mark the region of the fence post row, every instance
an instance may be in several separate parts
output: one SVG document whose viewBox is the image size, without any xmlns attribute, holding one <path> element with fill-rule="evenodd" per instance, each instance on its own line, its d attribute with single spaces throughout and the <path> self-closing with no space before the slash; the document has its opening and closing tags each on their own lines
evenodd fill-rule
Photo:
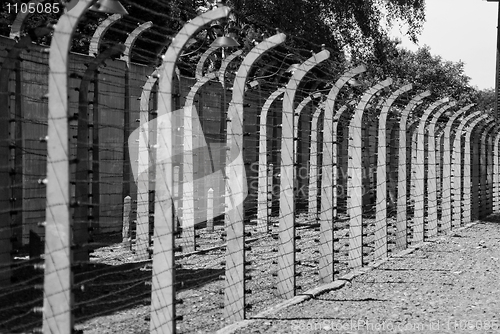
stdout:
<svg viewBox="0 0 500 334">
<path fill-rule="evenodd" d="M 184 251 L 195 251 L 195 202 L 193 150 L 198 148 L 192 137 L 199 132 L 194 98 L 207 82 L 217 78 L 225 90 L 225 74 L 228 64 L 243 53 L 239 50 L 225 58 L 217 72 L 203 74 L 205 62 L 220 47 L 210 47 L 201 57 L 196 69 L 196 81 L 186 98 L 182 119 L 183 136 L 182 171 L 178 165 L 174 177 L 173 108 L 173 77 L 178 59 L 189 39 L 211 22 L 228 17 L 229 7 L 219 7 L 188 22 L 175 37 L 164 56 L 162 65 L 147 79 L 141 95 L 137 169 L 137 213 L 136 260 L 146 260 L 150 249 L 149 213 L 150 169 L 155 171 L 155 209 L 150 333 L 176 333 L 175 257 L 175 207 L 182 207 L 181 241 Z M 451 116 L 445 124 L 437 122 L 457 103 L 444 98 L 429 105 L 412 126 L 407 123 L 411 113 L 416 116 L 415 109 L 431 92 L 426 91 L 414 96 L 402 112 L 399 125 L 399 150 L 397 202 L 396 249 L 407 248 L 408 220 L 407 171 L 411 165 L 414 207 L 413 241 L 418 242 L 499 210 L 500 183 L 498 174 L 500 134 L 499 127 L 489 115 L 479 111 L 468 114 L 473 105 L 463 107 Z M 102 23 L 94 34 L 89 52 L 95 56 L 80 81 L 75 201 L 71 201 L 68 88 L 68 58 L 72 36 L 79 20 L 94 0 L 82 0 L 59 18 L 51 43 L 49 62 L 49 95 L 47 162 L 47 178 L 39 182 L 46 185 L 46 227 L 43 332 L 68 333 L 73 331 L 72 262 L 89 260 L 85 248 L 73 255 L 72 244 L 79 246 L 87 243 L 89 211 L 89 165 L 88 120 L 88 94 L 90 82 L 100 64 L 110 57 L 123 52 L 122 60 L 127 63 L 125 85 L 129 85 L 130 52 L 134 41 L 153 24 L 147 21 L 132 32 L 124 45 L 115 45 L 99 53 L 103 33 L 122 15 L 112 15 Z M 286 86 L 275 90 L 264 104 L 260 112 L 258 191 L 257 208 L 258 231 L 269 232 L 267 125 L 268 113 L 274 101 L 283 94 L 282 116 L 277 289 L 282 298 L 292 298 L 296 293 L 296 252 L 295 217 L 297 142 L 300 116 L 309 102 L 324 97 L 319 92 L 306 96 L 295 109 L 295 96 L 302 81 L 311 70 L 330 56 L 328 50 L 322 50 L 298 66 Z M 245 95 L 249 73 L 266 52 L 285 42 L 285 34 L 276 34 L 257 45 L 245 56 L 237 72 L 227 118 L 227 150 L 225 172 L 225 194 L 226 264 L 224 298 L 224 314 L 227 321 L 233 322 L 245 319 L 245 214 L 243 204 L 247 194 L 243 145 L 244 128 L 243 119 Z M 374 259 L 386 257 L 388 253 L 387 206 L 387 137 L 393 104 L 414 87 L 410 84 L 400 87 L 376 103 L 370 103 L 393 82 L 389 77 L 366 90 L 355 105 L 353 117 L 349 120 L 347 198 L 349 237 L 348 264 L 352 269 L 364 266 L 363 181 L 363 116 L 369 107 L 380 111 L 378 129 L 375 235 Z M 366 66 L 359 66 L 342 75 L 312 115 L 310 150 L 308 210 L 310 215 L 320 221 L 319 276 L 322 282 L 333 282 L 335 271 L 334 229 L 337 213 L 339 156 L 337 152 L 338 122 L 353 105 L 352 101 L 336 108 L 339 91 L 354 77 L 366 71 Z M 10 237 L 12 204 L 6 204 L 11 210 L 2 212 L 0 262 L 0 283 L 10 280 Z M 32 41 L 23 37 L 9 53 L 0 70 L 0 103 L 9 106 L 8 84 L 14 60 Z M 7 171 L 13 156 L 8 143 L 12 136 L 7 122 L 3 122 L 0 155 L 5 163 L 0 180 L 5 189 L 12 188 L 12 180 Z M 213 218 L 220 212 L 214 206 L 214 188 L 209 188 L 207 199 L 207 231 L 213 231 Z M 151 91 L 158 80 L 158 119 L 155 123 L 149 121 Z M 123 239 L 128 240 L 131 197 L 125 197 Z M 11 37 L 19 38 L 24 16 L 18 15 L 11 31 Z M 318 161 L 319 121 L 323 112 L 322 162 Z M 0 199 L 2 203 L 12 202 L 13 194 L 5 191 Z M 173 202 L 180 191 L 183 205 Z M 125 115 L 125 141 L 130 126 Z M 151 131 L 155 132 L 157 145 L 152 146 Z M 318 213 L 318 182 L 322 184 Z M 441 187 L 436 189 L 438 164 Z M 7 107 L 2 119 L 12 118 Z M 124 183 L 131 179 L 124 167 Z M 442 222 L 437 226 L 439 208 Z M 440 154 L 437 160 L 436 137 Z M 126 114 L 131 107 L 125 102 Z M 436 133 L 438 123 L 442 134 Z"/>
</svg>

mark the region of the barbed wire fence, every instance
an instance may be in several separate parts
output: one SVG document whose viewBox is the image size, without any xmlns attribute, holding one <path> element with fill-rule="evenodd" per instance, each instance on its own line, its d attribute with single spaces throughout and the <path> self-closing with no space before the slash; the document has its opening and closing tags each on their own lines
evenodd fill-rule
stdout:
<svg viewBox="0 0 500 334">
<path fill-rule="evenodd" d="M 414 89 L 410 83 L 394 78 L 363 81 L 370 64 L 343 68 L 323 45 L 311 52 L 290 47 L 293 37 L 280 32 L 261 36 L 242 48 L 209 44 L 207 31 L 227 18 L 231 10 L 221 5 L 171 29 L 134 17 L 134 13 L 94 16 L 96 30 L 89 32 L 78 28 L 93 1 L 83 0 L 63 10 L 55 26 L 40 27 L 29 35 L 21 30 L 27 15 L 18 15 L 9 37 L 1 37 L 0 102 L 2 106 L 0 152 L 1 211 L 0 270 L 0 331 L 57 333 L 84 332 L 112 332 L 127 328 L 135 332 L 172 333 L 209 332 L 258 315 L 278 302 L 337 279 L 351 270 L 498 211 L 498 125 L 488 113 Z M 88 55 L 70 52 L 74 34 L 88 42 Z M 168 40 L 160 57 L 147 48 L 147 42 L 161 38 Z M 31 42 L 52 32 L 50 47 Z M 166 14 L 158 14 L 175 23 L 177 19 Z M 123 42 L 110 41 L 120 35 Z"/>
</svg>

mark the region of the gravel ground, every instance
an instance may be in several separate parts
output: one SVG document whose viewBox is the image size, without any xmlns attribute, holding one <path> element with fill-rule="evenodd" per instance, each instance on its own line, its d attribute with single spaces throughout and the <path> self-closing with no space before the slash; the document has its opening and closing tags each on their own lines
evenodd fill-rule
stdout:
<svg viewBox="0 0 500 334">
<path fill-rule="evenodd" d="M 278 231 L 276 223 L 270 235 L 254 234 L 246 239 L 252 248 L 247 254 L 247 259 L 254 262 L 248 269 L 252 278 L 247 287 L 252 290 L 245 301 L 253 307 L 247 311 L 247 317 L 252 319 L 246 327 L 221 333 L 387 333 L 500 333 L 500 316 L 497 305 L 500 295 L 500 286 L 497 278 L 500 271 L 500 216 L 468 228 L 440 237 L 405 255 L 391 258 L 364 274 L 356 276 L 342 262 L 335 268 L 340 271 L 333 285 L 338 287 L 323 293 L 314 292 L 312 299 L 272 312 L 267 312 L 283 300 L 276 295 L 274 278 L 277 240 L 271 236 Z M 120 333 L 149 333 L 149 318 L 151 287 L 151 264 L 146 262 L 134 263 L 134 256 L 127 247 L 120 243 L 121 238 L 119 234 L 99 237 L 101 246 L 97 246 L 91 258 L 91 265 L 75 272 L 76 287 L 83 285 L 84 289 L 75 290 L 75 327 L 87 334 Z M 228 325 L 223 316 L 223 294 L 225 249 L 219 248 L 202 254 L 178 256 L 176 262 L 183 265 L 177 272 L 177 298 L 185 301 L 177 306 L 177 314 L 184 316 L 184 320 L 178 322 L 178 333 L 212 333 Z M 298 217 L 297 247 L 303 250 L 296 256 L 301 263 L 297 266 L 298 278 L 298 298 L 303 297 L 314 288 L 321 287 L 317 273 L 317 228 L 305 217 Z M 17 298 L 16 307 L 3 314 L 6 327 L 0 326 L 0 333 L 19 333 L 40 326 L 41 316 L 29 311 L 34 306 L 41 306 L 41 295 L 31 291 L 24 300 L 16 290 L 11 295 Z M 219 229 L 212 233 L 200 231 L 199 246 L 204 249 L 225 244 Z M 372 220 L 366 219 L 366 230 L 370 236 L 373 231 Z M 347 231 L 340 225 L 336 236 L 344 238 Z M 340 246 L 338 258 L 344 257 L 346 249 Z M 13 305 L 13 300 L 5 299 L 2 305 Z M 26 315 L 16 320 L 13 312 Z M 26 273 L 25 277 L 36 277 Z"/>
<path fill-rule="evenodd" d="M 150 263 L 133 264 L 134 256 L 123 244 L 111 242 L 111 245 L 96 248 L 90 260 L 96 265 L 95 269 L 77 276 L 77 283 L 85 284 L 85 292 L 76 293 L 76 328 L 86 333 L 149 333 L 149 309 L 151 289 L 150 283 L 151 267 Z M 177 323 L 179 333 L 208 333 L 213 332 L 229 324 L 223 317 L 224 292 L 225 247 L 213 249 L 217 246 L 223 246 L 225 241 L 221 234 L 223 230 L 221 226 L 210 234 L 203 229 L 198 231 L 198 249 L 212 249 L 212 251 L 189 255 L 178 253 L 176 262 L 182 266 L 176 273 L 177 289 L 176 298 L 183 301 L 177 307 L 177 315 L 183 316 L 183 320 Z M 252 247 L 246 254 L 246 259 L 252 263 L 246 268 L 251 278 L 245 287 L 252 291 L 246 295 L 247 317 L 253 316 L 283 301 L 277 294 L 275 273 L 277 269 L 278 243 L 277 239 L 278 225 L 276 220 L 269 234 L 256 233 L 251 225 L 245 229 L 252 234 L 247 239 L 247 245 Z M 297 292 L 300 293 L 320 285 L 317 260 L 319 227 L 305 215 L 299 215 L 297 219 L 297 246 L 301 251 L 295 255 L 300 262 L 297 266 Z M 338 275 L 346 274 L 349 270 L 345 263 L 347 234 L 345 222 L 338 222 L 336 234 L 344 242 L 339 242 L 336 247 L 340 252 L 335 256 L 342 261 L 337 265 Z M 372 220 L 366 219 L 366 228 L 368 232 L 373 231 Z M 372 233 L 368 233 L 367 242 L 373 239 Z M 367 256 L 368 261 L 372 256 Z"/>
<path fill-rule="evenodd" d="M 498 278 L 500 274 L 500 218 L 497 217 L 435 239 L 405 256 L 391 258 L 378 267 L 348 281 L 342 288 L 324 293 L 251 322 L 247 326 L 235 331 L 228 331 L 236 334 L 259 333 L 442 333 L 500 333 L 500 286 Z"/>
</svg>

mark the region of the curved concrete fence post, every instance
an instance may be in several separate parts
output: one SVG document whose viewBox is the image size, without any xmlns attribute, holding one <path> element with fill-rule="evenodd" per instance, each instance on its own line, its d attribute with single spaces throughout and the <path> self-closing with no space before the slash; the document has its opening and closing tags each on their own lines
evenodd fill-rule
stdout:
<svg viewBox="0 0 500 334">
<path fill-rule="evenodd" d="M 463 201 L 462 206 L 464 209 L 464 223 L 466 224 L 471 222 L 474 212 L 474 218 L 477 219 L 476 205 L 472 206 L 471 196 L 474 196 L 476 202 L 479 195 L 479 190 L 477 186 L 471 188 L 471 183 L 473 182 L 471 172 L 471 168 L 478 168 L 471 164 L 471 135 L 475 130 L 476 126 L 484 127 L 487 123 L 496 121 L 485 114 L 472 121 L 466 129 L 464 139 L 465 144 L 464 149 L 463 163 L 464 167 L 463 180 L 464 178 L 463 191 Z M 478 154 L 475 144 L 472 154 Z M 473 174 L 477 175 L 477 171 Z"/>
<path fill-rule="evenodd" d="M 234 60 L 238 57 L 242 55 L 243 51 L 244 50 L 237 50 L 231 54 L 226 57 L 223 61 L 219 70 L 218 71 L 218 75 L 219 81 L 224 89 L 225 87 L 226 89 L 226 81 L 225 77 L 228 65 Z"/>
<path fill-rule="evenodd" d="M 120 59 L 126 62 L 126 64 L 128 68 L 130 67 L 131 59 L 131 52 L 134 45 L 136 41 L 140 36 L 143 33 L 148 29 L 150 29 L 153 25 L 152 21 L 148 21 L 140 25 L 131 32 L 128 36 L 124 44 L 125 45 L 125 49 L 123 52 L 123 54 Z"/>
<path fill-rule="evenodd" d="M 316 99 L 320 98 L 322 95 L 319 91 L 304 98 L 298 105 L 295 110 L 294 125 L 293 137 L 295 141 L 294 150 L 296 157 L 295 159 L 297 167 L 296 170 L 296 181 L 298 185 L 298 178 L 301 177 L 298 163 L 299 131 L 299 122 L 307 105 Z M 309 159 L 307 159 L 308 163 L 306 169 L 309 174 Z M 308 186 L 310 186 L 310 175 L 307 175 L 308 181 Z M 298 186 L 295 188 L 298 189 Z"/>
<path fill-rule="evenodd" d="M 148 78 L 143 87 L 140 99 L 140 120 L 138 144 L 138 170 L 136 174 L 137 190 L 137 215 L 135 253 L 135 257 L 137 261 L 145 260 L 149 258 L 150 237 L 149 214 L 150 209 L 149 204 L 150 181 L 149 172 L 150 168 L 154 165 L 154 158 L 150 140 L 151 138 L 150 132 L 154 132 L 154 122 L 149 122 L 150 108 L 150 100 L 151 92 L 158 79 L 157 70 Z"/>
<path fill-rule="evenodd" d="M 89 49 L 89 55 L 96 55 L 99 53 L 99 49 L 102 39 L 104 35 L 111 26 L 124 16 L 120 14 L 114 14 L 103 20 L 96 30 L 93 35 L 90 42 Z"/>
<path fill-rule="evenodd" d="M 90 227 L 88 217 L 90 215 L 88 202 L 90 190 L 89 170 L 93 170 L 89 164 L 89 153 L 90 143 L 88 142 L 89 134 L 89 113 L 88 108 L 89 104 L 88 97 L 90 81 L 94 78 L 95 73 L 98 69 L 106 60 L 123 52 L 126 46 L 117 44 L 107 49 L 92 60 L 84 73 L 80 83 L 79 92 L 79 100 L 78 115 L 76 163 L 75 183 L 75 199 L 78 204 L 75 208 L 73 218 L 73 243 L 78 246 L 73 253 L 73 261 L 80 262 L 87 262 L 89 259 L 88 248 L 81 246 L 88 243 Z"/>
<path fill-rule="evenodd" d="M 309 180 L 308 203 L 308 217 L 316 222 L 319 217 L 318 195 L 319 191 L 318 184 L 319 177 L 318 172 L 321 163 L 319 160 L 319 155 L 318 148 L 320 144 L 319 139 L 319 133 L 324 131 L 318 127 L 320 118 L 324 111 L 324 103 L 320 103 L 322 104 L 316 107 L 313 113 L 311 123 L 311 128 L 309 162 L 310 160 L 309 169 Z"/>
<path fill-rule="evenodd" d="M 397 211 L 396 234 L 396 249 L 406 249 L 408 244 L 407 231 L 407 223 L 408 219 L 407 214 L 407 170 L 408 166 L 407 161 L 407 128 L 408 118 L 418 105 L 422 103 L 425 98 L 431 95 L 431 91 L 425 91 L 412 98 L 403 111 L 402 111 L 399 124 L 399 152 L 398 156 L 399 164 L 398 170 Z"/>
<path fill-rule="evenodd" d="M 425 141 L 424 137 L 426 121 L 435 110 L 443 104 L 448 102 L 449 98 L 446 97 L 431 104 L 425 111 L 419 121 L 418 127 L 416 131 L 417 137 L 416 158 L 415 173 L 415 197 L 414 212 L 413 241 L 417 243 L 424 241 L 425 237 L 425 230 L 424 226 L 425 220 L 425 212 L 427 211 L 429 215 L 434 215 L 436 210 L 434 204 L 425 211 L 425 194 L 424 196 L 425 181 L 424 177 L 425 173 Z M 427 224 L 429 221 L 427 218 Z"/>
<path fill-rule="evenodd" d="M 120 14 L 112 14 L 99 24 L 92 37 L 89 46 L 89 56 L 97 57 L 99 53 L 99 49 L 105 34 L 111 26 L 124 16 Z M 92 133 L 92 180 L 99 180 L 100 176 L 100 164 L 98 163 L 100 154 L 99 143 L 99 118 L 98 108 L 97 104 L 93 104 L 96 111 L 93 114 L 93 126 L 96 131 Z M 100 218 L 99 199 L 100 189 L 101 187 L 99 182 L 93 182 L 92 189 L 92 194 L 97 194 L 97 196 L 92 195 L 92 203 L 95 209 L 92 214 L 93 218 L 98 222 Z M 125 180 L 126 171 L 128 167 L 128 154 L 127 145 L 128 141 L 124 139 L 124 156 L 123 163 L 124 171 L 123 175 Z M 124 119 L 124 124 L 126 124 L 125 120 L 129 117 L 127 112 L 125 112 Z M 124 125 L 124 137 L 127 138 L 126 127 Z M 122 193 L 122 197 L 126 197 L 128 193 L 124 195 L 124 190 Z M 126 71 L 124 76 L 128 77 L 128 73 Z M 127 98 L 125 98 L 125 103 L 128 103 Z M 124 182 L 123 189 L 126 188 L 125 183 Z M 95 86 L 97 87 L 98 83 L 96 81 Z M 128 90 L 127 84 L 125 89 Z M 77 0 L 73 0 L 76 4 Z M 127 110 L 125 105 L 125 110 Z"/>
<path fill-rule="evenodd" d="M 182 189 L 180 190 L 182 194 L 181 199 L 182 203 L 181 226 L 181 238 L 180 242 L 182 247 L 182 252 L 192 252 L 196 250 L 195 213 L 195 196 L 196 198 L 194 183 L 194 157 L 193 136 L 201 134 L 197 111 L 194 107 L 194 99 L 199 90 L 208 82 L 216 78 L 215 73 L 211 73 L 200 78 L 191 88 L 186 98 L 184 106 L 183 129 L 183 146 L 182 165 Z"/>
<path fill-rule="evenodd" d="M 471 222 L 479 219 L 478 210 L 479 212 L 479 204 L 481 200 L 480 175 L 479 176 L 481 163 L 480 154 L 480 137 L 479 132 L 484 128 L 485 124 L 484 122 L 480 122 L 474 130 L 475 136 L 471 136 L 469 146 L 470 156 L 469 160 L 470 166 L 470 194 L 473 196 L 470 196 L 470 220 Z"/>
<path fill-rule="evenodd" d="M 209 55 L 213 53 L 219 47 L 210 47 L 203 55 L 198 62 L 196 70 L 196 75 L 197 81 L 191 88 L 185 100 L 183 112 L 183 136 L 182 140 L 183 144 L 182 165 L 182 183 L 180 191 L 182 195 L 178 201 L 183 208 L 179 210 L 179 216 L 181 223 L 181 244 L 183 252 L 191 252 L 196 250 L 196 237 L 195 224 L 201 222 L 196 218 L 195 200 L 201 197 L 198 190 L 195 186 L 195 168 L 196 164 L 194 151 L 200 148 L 207 147 L 204 139 L 198 112 L 195 107 L 195 97 L 203 86 L 217 78 L 219 74 L 224 77 L 228 64 L 235 59 L 240 54 L 236 52 L 224 59 L 221 65 L 219 73 L 214 72 L 203 75 L 203 64 Z M 215 210 L 212 215 L 218 216 L 219 210 Z"/>
<path fill-rule="evenodd" d="M 440 234 L 443 230 L 442 225 L 442 214 L 443 210 L 442 203 L 442 199 L 443 191 L 442 193 L 443 183 L 443 158 L 444 148 L 443 144 L 444 140 L 444 133 L 445 123 L 440 122 L 436 125 L 438 126 L 435 134 L 436 140 L 436 181 L 437 193 L 438 203 L 437 201 L 438 209 L 438 231 Z"/>
<path fill-rule="evenodd" d="M 280 183 L 279 220 L 278 272 L 278 278 L 277 287 L 279 295 L 283 298 L 291 298 L 295 295 L 296 283 L 296 277 L 295 258 L 296 254 L 295 245 L 295 170 L 295 164 L 296 160 L 295 149 L 294 127 L 295 123 L 294 104 L 295 95 L 301 81 L 313 68 L 329 58 L 330 54 L 327 50 L 323 50 L 310 58 L 298 66 L 289 81 L 285 89 L 283 102 L 282 125 L 281 144 Z"/>
<path fill-rule="evenodd" d="M 427 225 L 427 236 L 432 237 L 436 236 L 438 232 L 438 209 L 437 204 L 438 202 L 436 185 L 438 181 L 436 175 L 437 175 L 436 168 L 436 138 L 435 140 L 436 125 L 440 117 L 448 110 L 456 105 L 456 101 L 453 101 L 442 107 L 435 113 L 430 121 L 427 129 L 428 133 L 427 152 L 428 152 L 427 181 L 426 187 L 427 191 L 428 214 L 427 217 L 428 224 Z"/>
<path fill-rule="evenodd" d="M 180 216 L 181 224 L 181 244 L 183 252 L 192 252 L 196 250 L 196 236 L 195 225 L 196 221 L 195 212 L 195 200 L 198 196 L 194 186 L 194 175 L 195 171 L 194 150 L 203 145 L 199 137 L 198 142 L 194 143 L 193 137 L 198 137 L 202 134 L 201 127 L 198 116 L 198 113 L 194 107 L 194 100 L 197 93 L 207 82 L 216 79 L 216 73 L 209 73 L 198 80 L 191 88 L 187 96 L 184 105 L 183 130 L 183 134 L 182 175 L 182 185 L 181 194 L 182 208 Z"/>
<path fill-rule="evenodd" d="M 411 151 L 410 166 L 409 168 L 410 172 L 410 185 L 410 192 L 409 205 L 412 212 L 411 220 L 409 220 L 408 233 L 408 237 L 412 243 L 414 233 L 415 219 L 414 221 L 415 213 L 415 191 L 417 180 L 417 175 L 416 171 L 417 167 L 417 153 L 416 155 L 417 147 L 417 140 L 418 136 L 417 131 L 419 120 L 418 122 L 418 118 L 411 126 L 408 132 L 411 136 L 410 151 Z"/>
<path fill-rule="evenodd" d="M 493 207 L 494 203 L 494 166 L 495 162 L 494 147 L 494 142 L 497 134 L 500 130 L 500 124 L 496 125 L 498 126 L 493 127 L 487 139 L 487 146 L 486 151 L 488 155 L 487 179 L 488 188 L 487 197 L 488 206 L 487 209 L 487 214 L 489 215 L 494 213 Z"/>
<path fill-rule="evenodd" d="M 269 224 L 268 200 L 269 202 L 268 195 L 269 191 L 268 186 L 268 175 L 269 171 L 268 168 L 267 135 L 267 120 L 269 109 L 275 100 L 284 93 L 286 87 L 280 87 L 269 96 L 262 107 L 260 115 L 259 133 L 258 164 L 258 183 L 257 206 L 257 230 L 261 232 L 269 232 L 268 222 Z"/>
<path fill-rule="evenodd" d="M 410 123 L 407 127 L 407 132 L 409 138 L 407 144 L 407 150 L 410 155 L 407 161 L 407 173 L 409 173 L 408 180 L 406 185 L 408 190 L 409 195 L 407 202 L 407 206 L 410 210 L 411 214 L 407 221 L 407 241 L 409 242 L 412 237 L 414 221 L 413 222 L 414 208 L 414 196 L 416 180 L 416 174 L 415 170 L 416 166 L 416 158 L 417 158 L 415 153 L 417 148 L 417 129 L 419 121 L 418 117 L 416 115 L 412 115 L 413 117 Z"/>
<path fill-rule="evenodd" d="M 9 34 L 9 38 L 14 39 L 18 38 L 17 39 L 21 38 L 22 29 L 25 21 L 27 17 L 31 14 L 29 10 L 20 10 L 17 14 L 15 19 L 11 26 L 10 32 Z M 29 4 L 34 4 L 35 6 L 41 2 L 43 0 L 30 0 L 27 4 L 27 8 L 30 8 Z"/>
<path fill-rule="evenodd" d="M 453 207 L 458 209 L 452 211 L 452 229 L 459 227 L 467 223 L 464 218 L 465 211 L 464 210 L 462 188 L 463 188 L 462 177 L 462 140 L 463 130 L 469 121 L 480 116 L 484 111 L 476 111 L 462 119 L 456 130 L 452 148 L 452 157 L 453 155 L 452 164 L 453 182 L 451 190 L 451 198 Z"/>
<path fill-rule="evenodd" d="M 500 156 L 499 152 L 500 138 L 500 130 L 495 136 L 493 140 L 493 181 L 493 194 L 492 198 L 493 202 L 492 204 L 493 208 L 493 213 L 498 213 L 500 210 L 500 176 L 499 174 L 500 170 L 499 166 L 500 162 L 499 158 Z"/>
<path fill-rule="evenodd" d="M 396 99 L 413 88 L 412 84 L 408 84 L 401 87 L 395 91 L 383 102 L 383 106 L 379 116 L 378 131 L 377 171 L 376 190 L 376 207 L 375 230 L 375 249 L 374 253 L 375 259 L 378 259 L 387 257 L 387 250 L 388 246 L 387 241 L 387 162 L 386 158 L 387 154 L 387 144 L 386 139 L 387 135 L 386 130 L 388 127 L 387 119 L 392 106 Z"/>
<path fill-rule="evenodd" d="M 209 56 L 211 55 L 221 47 L 217 46 L 210 46 L 201 56 L 197 64 L 195 72 L 195 76 L 196 80 L 200 80 L 203 76 L 203 71 L 204 65 Z"/>
<path fill-rule="evenodd" d="M 226 168 L 226 221 L 226 228 L 227 236 L 225 285 L 224 296 L 224 317 L 230 321 L 239 321 L 245 318 L 245 235 L 243 202 L 247 193 L 244 161 L 243 160 L 243 124 L 244 96 L 248 75 L 253 65 L 268 51 L 283 43 L 287 39 L 285 35 L 280 33 L 268 38 L 254 47 L 245 57 L 238 70 L 233 86 L 232 99 L 228 111 L 227 142 L 228 150 Z"/>
<path fill-rule="evenodd" d="M 363 266 L 363 228 L 362 223 L 363 219 L 362 214 L 363 209 L 362 205 L 363 189 L 362 183 L 363 179 L 362 160 L 362 122 L 363 114 L 368 104 L 373 97 L 383 89 L 390 86 L 393 80 L 389 78 L 376 84 L 364 93 L 360 101 L 356 107 L 355 112 L 349 124 L 349 138 L 347 196 L 349 223 L 349 254 L 348 263 L 350 268 L 358 268 Z"/>
<path fill-rule="evenodd" d="M 436 201 L 437 211 L 437 227 L 438 233 L 442 233 L 442 225 L 441 221 L 442 215 L 442 168 L 443 150 L 444 124 L 441 122 L 436 124 L 434 136 L 435 138 L 435 167 L 436 193 L 437 203 Z"/>
<path fill-rule="evenodd" d="M 489 176 L 490 188 L 489 196 L 490 214 L 495 214 L 494 205 L 495 207 L 495 196 L 496 198 L 495 189 L 495 166 L 499 160 L 495 154 L 495 143 L 497 135 L 500 131 L 500 124 L 499 127 L 495 128 L 491 135 L 489 140 L 491 152 L 490 151 L 491 157 Z"/>
<path fill-rule="evenodd" d="M 334 231 L 333 227 L 337 213 L 337 164 L 338 160 L 337 155 L 337 126 L 341 113 L 335 113 L 335 106 L 339 92 L 348 82 L 356 76 L 366 71 L 366 66 L 361 65 L 346 72 L 338 79 L 333 87 L 329 92 L 325 101 L 325 106 L 323 122 L 323 134 L 321 174 L 320 173 L 321 187 L 320 219 L 319 272 L 320 280 L 324 283 L 333 282 L 335 273 L 334 266 Z"/>
<path fill-rule="evenodd" d="M 124 49 L 120 58 L 122 60 L 126 62 L 125 75 L 125 83 L 124 118 L 123 122 L 124 126 L 123 131 L 123 137 L 125 138 L 123 146 L 124 157 L 123 158 L 123 174 L 122 197 L 130 196 L 130 166 L 129 159 L 130 161 L 128 142 L 127 138 L 130 138 L 130 127 L 131 99 L 130 88 L 131 82 L 130 75 L 131 55 L 132 49 L 136 41 L 140 36 L 140 35 L 153 26 L 153 22 L 149 21 L 140 25 L 129 34 L 124 44 Z"/>
<path fill-rule="evenodd" d="M 497 135 L 500 131 L 500 125 L 499 125 L 493 129 L 488 139 L 488 143 L 489 147 L 488 150 L 490 157 L 488 173 L 488 178 L 489 192 L 488 197 L 489 205 L 488 210 L 489 208 L 489 214 L 494 214 L 495 189 L 494 178 L 495 178 L 494 171 L 496 162 L 495 151 L 495 140 Z"/>
<path fill-rule="evenodd" d="M 73 279 L 71 270 L 72 258 L 72 218 L 70 188 L 68 100 L 68 61 L 71 42 L 73 34 L 78 22 L 92 2 L 92 0 L 81 0 L 69 11 L 60 17 L 55 28 L 51 41 L 49 61 L 48 138 L 47 149 L 46 212 L 45 253 L 44 301 L 43 310 L 43 333 L 72 333 L 73 327 L 72 310 L 73 306 L 72 285 Z"/>
<path fill-rule="evenodd" d="M 155 208 L 152 284 L 150 333 L 175 333 L 176 329 L 175 296 L 174 282 L 175 274 L 174 245 L 174 237 L 175 229 L 174 225 L 173 190 L 173 170 L 172 166 L 173 150 L 172 136 L 173 110 L 172 100 L 173 90 L 173 78 L 177 61 L 188 40 L 205 26 L 211 22 L 228 16 L 230 10 L 226 7 L 221 7 L 202 14 L 186 23 L 172 41 L 163 58 L 164 60 L 158 71 L 159 77 L 158 100 L 158 110 L 156 155 Z"/>
<path fill-rule="evenodd" d="M 491 123 L 485 127 L 481 134 L 480 143 L 480 195 L 479 210 L 478 214 L 480 219 L 486 217 L 489 213 L 489 205 L 488 200 L 490 183 L 489 182 L 489 164 L 490 160 L 489 155 L 491 151 L 488 142 L 490 137 L 489 133 L 498 125 L 495 123 Z"/>
<path fill-rule="evenodd" d="M 441 202 L 442 211 L 441 218 L 441 230 L 445 233 L 451 230 L 452 212 L 460 209 L 459 203 L 452 203 L 451 197 L 452 165 L 451 158 L 452 154 L 451 139 L 451 133 L 454 123 L 459 117 L 463 117 L 475 104 L 470 104 L 460 109 L 451 116 L 444 127 L 443 136 L 443 172 L 442 179 Z"/>
</svg>

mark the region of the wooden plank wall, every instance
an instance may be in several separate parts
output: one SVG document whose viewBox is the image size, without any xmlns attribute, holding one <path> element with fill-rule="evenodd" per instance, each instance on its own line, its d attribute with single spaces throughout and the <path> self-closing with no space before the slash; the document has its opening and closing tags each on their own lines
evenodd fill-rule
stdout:
<svg viewBox="0 0 500 334">
<path fill-rule="evenodd" d="M 98 114 L 99 153 L 100 159 L 98 179 L 100 185 L 99 204 L 99 227 L 97 232 L 121 231 L 123 198 L 130 194 L 134 204 L 136 199 L 136 187 L 134 176 L 130 175 L 130 193 L 123 194 L 123 175 L 124 139 L 124 117 L 125 99 L 129 98 L 130 112 L 130 133 L 140 125 L 135 120 L 139 118 L 139 100 L 143 85 L 153 69 L 133 63 L 129 73 L 129 81 L 125 83 L 125 62 L 118 60 L 106 60 L 106 66 L 100 66 L 98 77 L 98 93 L 95 107 Z M 20 72 L 23 120 L 23 202 L 23 242 L 27 243 L 30 229 L 43 234 L 37 223 L 44 220 L 45 189 L 38 184 L 39 179 L 44 178 L 46 171 L 46 144 L 38 140 L 47 134 L 47 100 L 40 98 L 47 93 L 48 55 L 42 53 L 41 48 L 24 54 Z M 195 198 L 205 198 L 210 187 L 214 190 L 214 211 L 216 215 L 224 213 L 224 182 L 219 174 L 224 167 L 226 153 L 224 132 L 226 127 L 225 115 L 232 95 L 231 89 L 224 91 L 218 82 L 214 81 L 207 84 L 200 90 L 195 102 L 204 136 L 198 137 L 194 140 L 205 140 L 207 146 L 198 149 L 195 162 L 197 171 L 195 189 L 200 193 Z M 258 159 L 258 126 L 260 111 L 266 98 L 276 88 L 263 86 L 248 90 L 245 95 L 244 146 L 243 154 L 246 165 L 248 196 L 244 206 L 249 220 L 256 214 L 257 184 L 257 169 L 255 164 Z M 268 113 L 268 141 L 269 163 L 273 164 L 273 200 L 277 214 L 279 180 L 281 116 L 282 102 L 278 98 Z M 306 172 L 298 174 L 297 186 L 299 190 L 298 199 L 306 202 L 308 185 L 308 162 L 310 139 L 310 121 L 314 103 L 309 103 L 299 120 L 298 161 L 297 168 Z M 87 64 L 95 58 L 73 53 L 70 57 L 70 74 L 78 74 L 69 77 L 69 100 L 70 116 L 78 111 L 78 89 Z M 181 108 L 195 79 L 182 77 L 176 85 L 179 95 L 175 96 L 174 108 Z M 339 126 L 339 147 L 340 167 L 345 170 L 347 146 L 342 144 L 342 137 L 346 136 L 347 126 Z M 71 121 L 70 126 L 70 156 L 74 159 L 76 152 L 76 133 L 77 121 Z M 206 220 L 207 204 L 205 199 L 196 203 L 198 215 L 195 220 L 202 222 Z M 345 172 L 339 171 L 339 189 L 345 194 Z M 94 101 L 94 83 L 89 86 L 89 101 Z M 181 130 L 175 140 L 177 144 L 181 144 Z M 151 109 L 155 108 L 155 96 L 153 92 Z M 176 154 L 181 154 L 181 145 L 176 145 Z M 89 117 L 93 112 L 93 106 L 89 104 Z M 128 84 L 129 97 L 124 96 Z M 182 121 L 178 120 L 178 127 L 182 129 Z"/>
</svg>

